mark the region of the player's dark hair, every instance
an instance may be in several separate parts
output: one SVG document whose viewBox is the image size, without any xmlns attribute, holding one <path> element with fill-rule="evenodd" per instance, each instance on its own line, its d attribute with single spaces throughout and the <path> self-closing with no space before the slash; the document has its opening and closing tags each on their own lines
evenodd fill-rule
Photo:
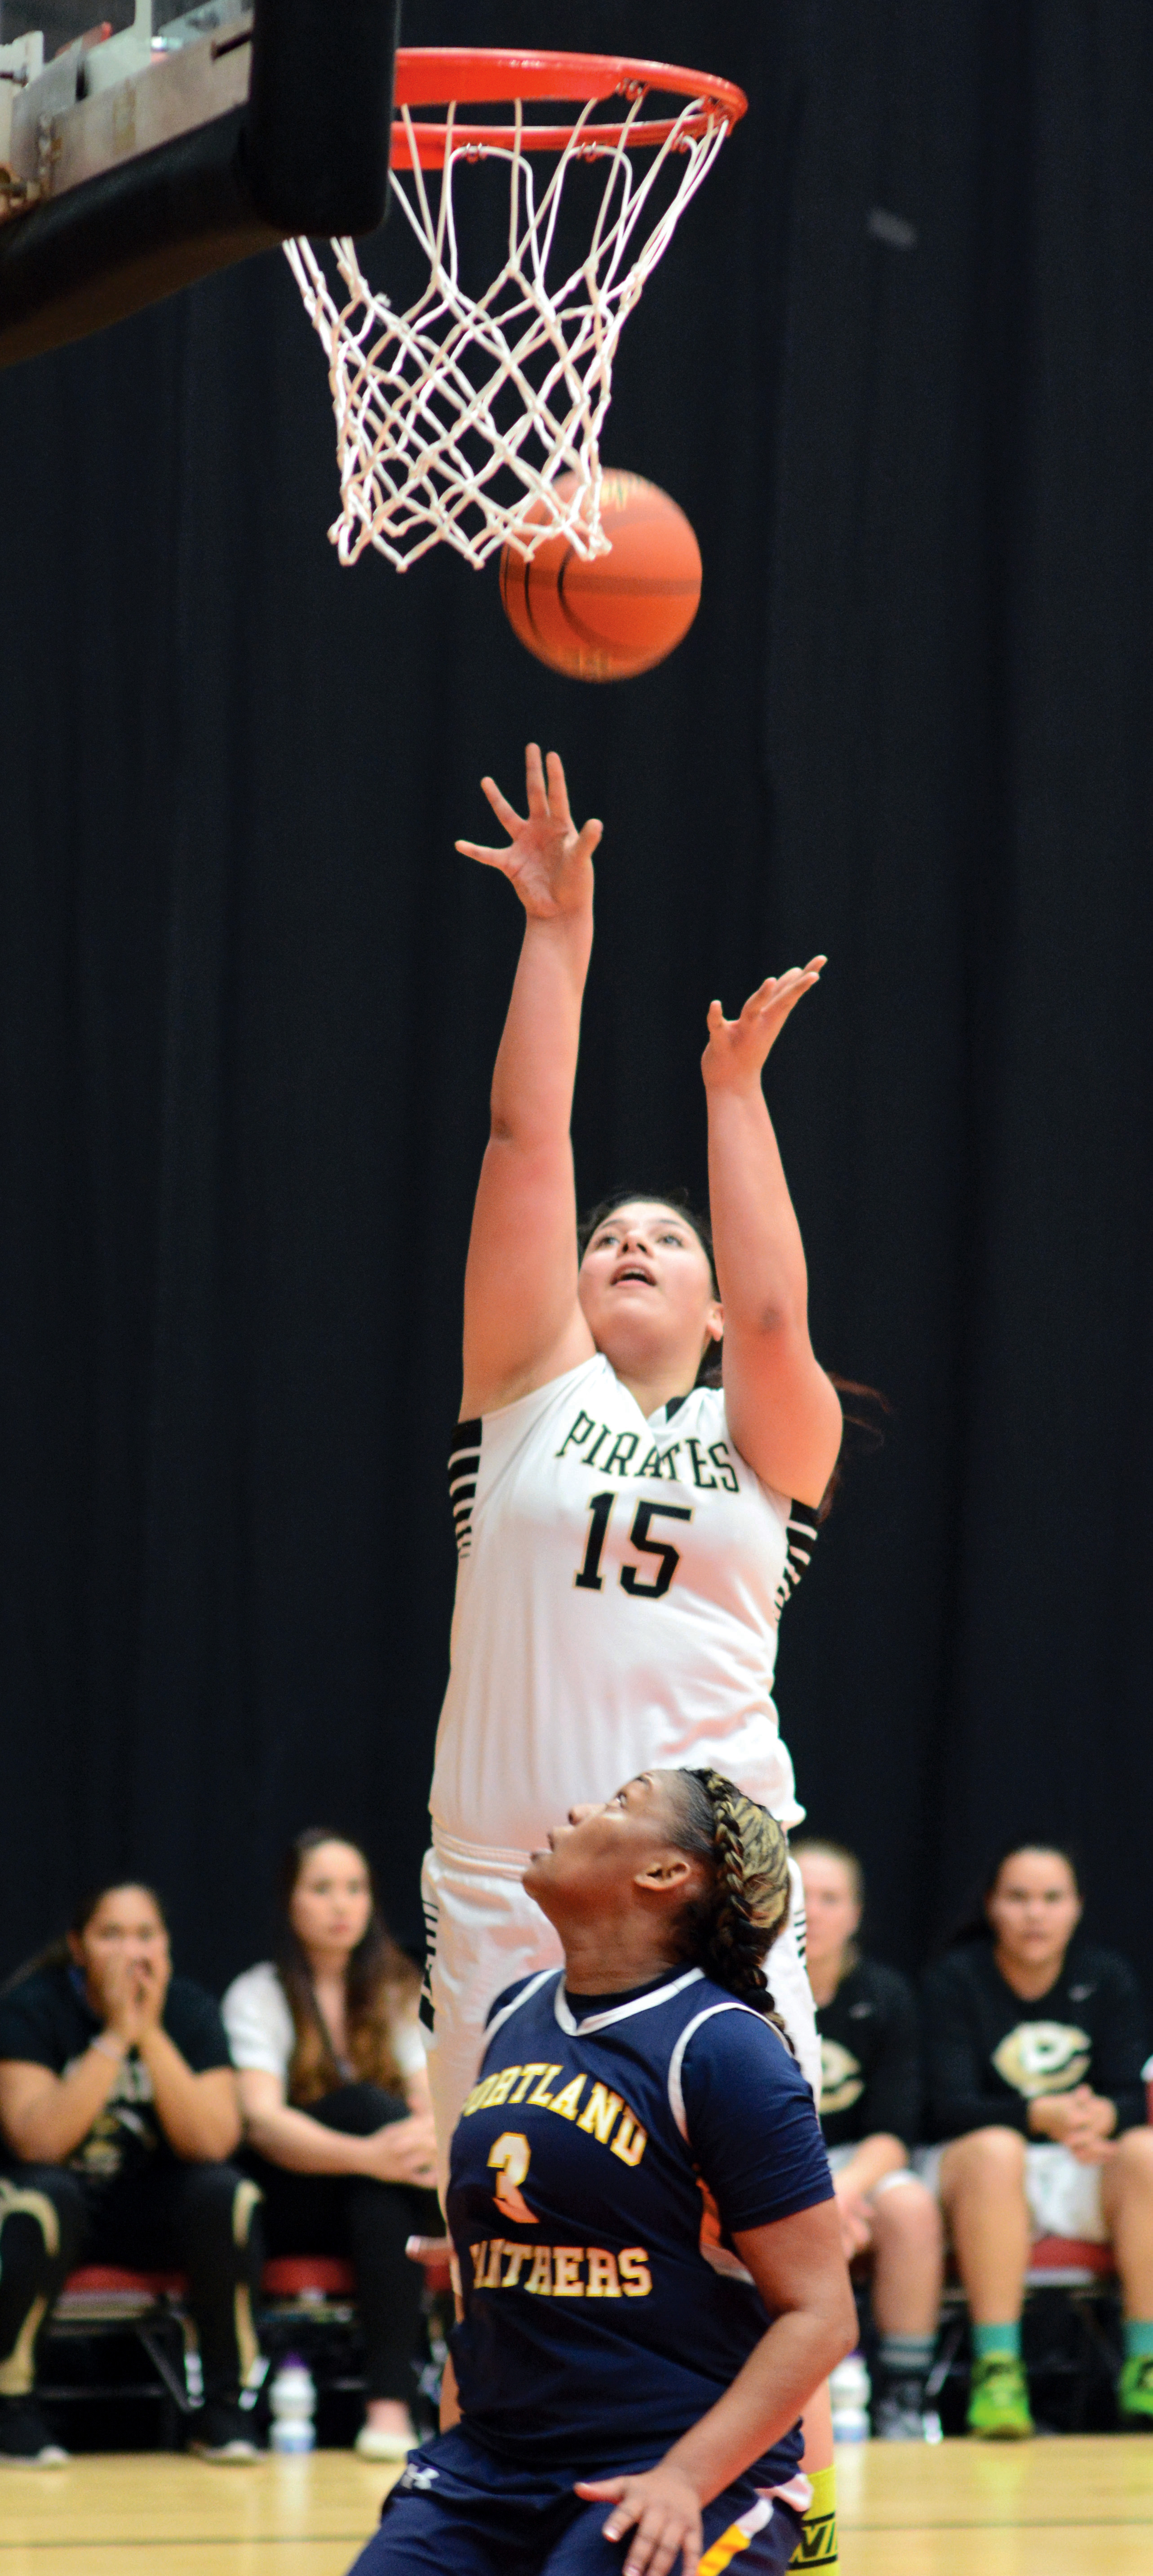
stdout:
<svg viewBox="0 0 1153 2576">
<path fill-rule="evenodd" d="M 666 1208 L 688 1225 L 699 1241 L 708 1261 L 714 1297 L 720 1298 L 710 1220 L 692 1202 L 687 1192 L 677 1186 L 668 1192 L 622 1189 L 603 1200 L 577 1222 L 578 1255 L 582 1259 L 592 1237 L 602 1224 L 622 1207 L 640 1201 Z M 702 1355 L 695 1382 L 699 1386 L 719 1387 L 721 1383 L 721 1342 L 711 1342 Z"/>
<path fill-rule="evenodd" d="M 149 1883 L 130 1875 L 124 1875 L 87 1889 L 73 1910 L 66 1934 L 59 1935 L 33 1956 L 21 1963 L 0 1985 L 0 1995 L 7 1995 L 28 1978 L 48 1969 L 73 1965 L 69 1936 L 79 1939 L 86 1930 L 105 1898 L 123 1888 L 135 1887 L 150 1900 L 165 1931 L 169 1929 L 165 1908 L 161 1897 Z"/>
<path fill-rule="evenodd" d="M 363 1936 L 350 1955 L 345 1973 L 347 2056 L 358 2080 L 375 2082 L 398 2094 L 404 2089 L 392 2046 L 392 2028 L 399 2013 L 414 2003 L 420 1982 L 416 1970 L 389 1933 L 380 1910 L 371 1864 L 354 1838 L 328 1826 L 314 1826 L 298 1833 L 284 1854 L 278 1874 L 276 1967 L 293 2019 L 295 2042 L 287 2087 L 290 2102 L 301 2106 L 317 2100 L 346 2082 L 315 1994 L 307 1952 L 292 1924 L 290 1907 L 303 1867 L 313 1852 L 329 1842 L 346 1846 L 363 1862 L 371 1901 L 369 1919 Z"/>
<path fill-rule="evenodd" d="M 1060 1858 L 1069 1868 L 1077 1895 L 1083 1900 L 1085 1892 L 1083 1869 L 1073 1849 L 1058 1840 L 1044 1836 L 1017 1835 L 1000 1846 L 978 1882 L 974 1883 L 947 1937 L 945 1946 L 950 1948 L 981 1940 L 991 1942 L 994 1936 L 986 1911 L 988 1900 L 993 1896 L 1005 1865 L 1020 1853 L 1033 1852 Z"/>
<path fill-rule="evenodd" d="M 769 1814 L 716 1771 L 707 1768 L 675 1771 L 664 1775 L 670 1786 L 674 1844 L 709 1867 L 711 1881 L 705 1893 L 688 1901 L 676 1925 L 678 1957 L 696 1966 L 783 2029 L 764 1971 L 764 1955 L 786 1919 L 789 1902 L 788 1846 L 784 1832 Z"/>
<path fill-rule="evenodd" d="M 871 1453 L 884 1444 L 883 1422 L 893 1411 L 886 1397 L 871 1386 L 828 1372 L 841 1401 L 844 1427 L 841 1450 L 817 1510 L 818 1522 L 827 1516 L 842 1482 L 847 1458 L 853 1454 Z M 620 1190 L 600 1202 L 577 1222 L 578 1254 L 582 1259 L 592 1237 L 601 1225 L 621 1208 L 639 1200 L 667 1208 L 692 1228 L 708 1258 L 714 1297 L 720 1299 L 710 1219 L 694 1204 L 686 1191 L 676 1187 L 669 1191 Z M 698 1387 L 720 1387 L 722 1383 L 723 1339 L 709 1344 L 702 1356 L 694 1383 Z"/>
</svg>

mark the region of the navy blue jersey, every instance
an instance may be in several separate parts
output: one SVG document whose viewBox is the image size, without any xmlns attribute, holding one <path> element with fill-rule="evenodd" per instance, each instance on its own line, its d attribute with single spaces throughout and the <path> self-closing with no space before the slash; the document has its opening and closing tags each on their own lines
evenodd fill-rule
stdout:
<svg viewBox="0 0 1153 2576">
<path fill-rule="evenodd" d="M 452 2142 L 448 2220 L 460 2264 L 465 2313 L 451 2346 L 465 2421 L 473 2436 L 515 2464 L 570 2466 L 582 2475 L 649 2464 L 717 2401 L 771 2321 L 731 2242 L 736 2232 L 778 2220 L 832 2197 L 828 2166 L 810 2090 L 776 2029 L 694 1968 L 577 2021 L 557 1969 L 523 1981 L 494 2007 L 480 2079 L 467 2099 Z M 759 2463 L 768 2485 L 786 2481 L 800 2453 L 797 2427 Z"/>
</svg>

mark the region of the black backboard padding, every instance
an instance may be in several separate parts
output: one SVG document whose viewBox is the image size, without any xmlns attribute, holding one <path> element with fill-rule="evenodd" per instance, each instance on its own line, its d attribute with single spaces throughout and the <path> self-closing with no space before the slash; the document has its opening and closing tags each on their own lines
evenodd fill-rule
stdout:
<svg viewBox="0 0 1153 2576">
<path fill-rule="evenodd" d="M 358 235 L 374 231 L 384 219 L 388 190 L 394 63 L 400 16 L 399 0 L 256 0 L 249 133 L 254 200 L 260 212 L 286 235 Z"/>
<path fill-rule="evenodd" d="M 139 155 L 0 226 L 0 369 L 86 336 L 238 260 L 295 235 L 365 234 L 380 226 L 386 206 L 399 0 L 255 0 L 251 94 L 248 103 L 146 154 Z"/>
<path fill-rule="evenodd" d="M 44 203 L 0 228 L 0 369 L 116 322 L 215 270 L 276 244 L 284 236 L 255 210 L 245 147 L 246 107 L 241 107 Z"/>
</svg>

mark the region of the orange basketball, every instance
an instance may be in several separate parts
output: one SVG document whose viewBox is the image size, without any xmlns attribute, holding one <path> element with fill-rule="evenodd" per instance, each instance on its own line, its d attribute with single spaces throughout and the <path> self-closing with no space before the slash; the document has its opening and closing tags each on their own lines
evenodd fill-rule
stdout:
<svg viewBox="0 0 1153 2576">
<path fill-rule="evenodd" d="M 680 642 L 697 614 L 703 572 L 697 538 L 685 514 L 665 492 L 637 475 L 606 471 L 601 490 L 601 521 L 612 550 L 586 562 L 563 536 L 547 540 L 530 563 L 506 545 L 500 565 L 501 599 L 510 622 L 522 643 L 550 668 L 585 681 L 606 682 L 640 674 L 664 660 Z M 571 473 L 557 480 L 561 495 L 573 490 L 576 478 Z"/>
</svg>

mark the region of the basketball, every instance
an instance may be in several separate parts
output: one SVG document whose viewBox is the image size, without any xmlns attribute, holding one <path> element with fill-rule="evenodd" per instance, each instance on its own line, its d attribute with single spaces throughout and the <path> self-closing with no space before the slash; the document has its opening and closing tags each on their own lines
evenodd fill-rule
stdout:
<svg viewBox="0 0 1153 2576">
<path fill-rule="evenodd" d="M 697 613 L 702 575 L 700 551 L 692 526 L 676 502 L 658 487 L 633 473 L 606 472 L 601 491 L 602 525 L 612 551 L 583 561 L 566 536 L 547 540 L 529 564 L 508 544 L 501 554 L 501 597 L 508 619 L 521 642 L 542 662 L 565 675 L 593 683 L 635 677 L 662 662 L 682 640 Z M 575 476 L 560 477 L 556 488 L 562 496 L 573 489 Z"/>
</svg>

